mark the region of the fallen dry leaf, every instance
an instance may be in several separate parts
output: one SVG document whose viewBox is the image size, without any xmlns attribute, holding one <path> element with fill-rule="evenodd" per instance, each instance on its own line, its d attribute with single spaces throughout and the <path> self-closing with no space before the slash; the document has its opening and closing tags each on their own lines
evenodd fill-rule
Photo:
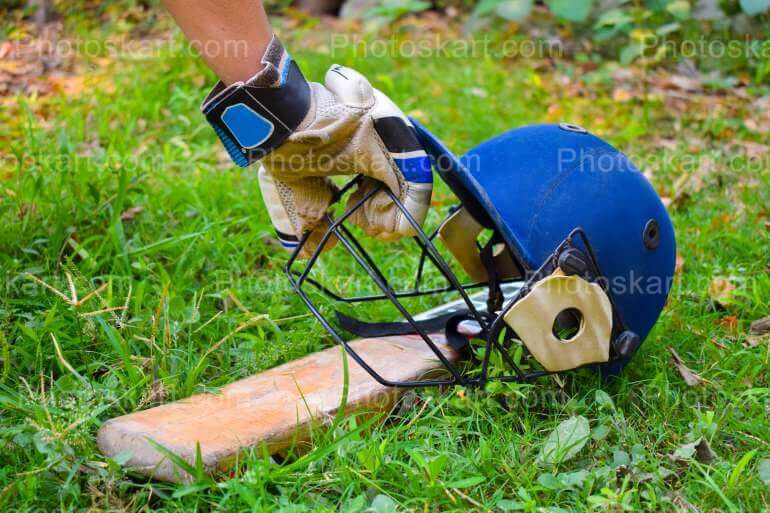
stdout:
<svg viewBox="0 0 770 513">
<path fill-rule="evenodd" d="M 675 180 L 672 186 L 673 191 L 672 204 L 676 207 L 683 205 L 692 195 L 700 192 L 704 186 L 706 177 L 714 172 L 717 167 L 716 161 L 708 156 L 700 160 L 700 166 L 693 171 L 684 173 Z M 696 152 L 701 150 L 690 148 L 690 151 Z M 692 143 L 698 144 L 699 140 Z"/>
<path fill-rule="evenodd" d="M 770 153 L 770 147 L 763 144 L 750 141 L 736 141 L 735 144 L 741 147 L 745 150 L 746 156 L 750 159 L 766 159 Z M 770 130 L 770 125 L 768 125 L 761 130 Z"/>
<path fill-rule="evenodd" d="M 699 442 L 696 443 L 695 448 L 695 456 L 696 460 L 700 462 L 705 464 L 709 464 L 713 463 L 717 459 L 716 455 L 708 443 L 705 439 L 701 438 Z"/>
<path fill-rule="evenodd" d="M 724 327 L 732 331 L 736 330 L 738 325 L 738 319 L 736 315 L 729 315 L 718 320 L 717 325 Z"/>
<path fill-rule="evenodd" d="M 767 133 L 770 129 L 770 122 L 761 121 L 757 121 L 751 118 L 744 119 L 744 126 L 749 130 L 756 133 Z"/>
<path fill-rule="evenodd" d="M 676 506 L 678 510 L 684 513 L 692 512 L 693 513 L 700 513 L 700 510 L 695 506 L 689 502 L 684 497 L 680 492 L 673 492 L 668 495 L 669 500 Z"/>
<path fill-rule="evenodd" d="M 85 86 L 85 80 L 83 76 L 50 76 L 48 79 L 52 92 L 59 93 L 68 96 L 81 96 Z"/>
<path fill-rule="evenodd" d="M 686 91 L 697 91 L 701 90 L 703 85 L 702 81 L 698 78 L 682 75 L 672 75 L 669 79 L 669 83 L 664 85 L 669 85 L 674 88 Z"/>
<path fill-rule="evenodd" d="M 761 112 L 770 113 L 770 96 L 763 96 L 765 95 L 759 97 L 755 100 L 752 103 L 753 110 L 756 112 Z"/>
<path fill-rule="evenodd" d="M 5 58 L 10 54 L 12 49 L 12 45 L 10 41 L 4 41 L 0 46 L 0 59 L 4 59 Z"/>
<path fill-rule="evenodd" d="M 685 261 L 684 257 L 680 256 L 682 255 L 678 253 L 676 254 L 675 263 L 675 275 L 680 275 L 684 270 L 685 265 Z"/>
<path fill-rule="evenodd" d="M 694 442 L 682 445 L 673 453 L 668 456 L 674 462 L 687 465 L 692 460 L 694 460 L 707 465 L 712 463 L 718 458 L 708 443 L 704 438 L 700 438 Z"/>
<path fill-rule="evenodd" d="M 630 101 L 633 97 L 632 93 L 626 89 L 622 88 L 615 88 L 612 93 L 612 97 L 613 101 L 620 103 L 624 103 Z"/>
<path fill-rule="evenodd" d="M 770 334 L 766 334 L 762 335 L 748 335 L 746 338 L 746 344 L 748 348 L 756 347 L 760 345 L 766 344 L 770 343 Z"/>
<path fill-rule="evenodd" d="M 711 339 L 711 342 L 715 345 L 721 349 L 727 349 L 727 346 L 718 340 L 714 339 Z"/>
<path fill-rule="evenodd" d="M 38 206 L 34 203 L 22 203 L 19 207 L 18 215 L 20 219 L 22 219 L 28 216 L 35 216 L 38 212 Z"/>
<path fill-rule="evenodd" d="M 698 374 L 684 364 L 681 358 L 678 354 L 672 347 L 667 347 L 672 357 L 672 362 L 679 373 L 686 382 L 688 386 L 700 386 L 706 383 L 707 381 L 699 376 Z"/>
<path fill-rule="evenodd" d="M 122 221 L 128 221 L 132 220 L 140 213 L 144 210 L 144 206 L 134 206 L 128 208 L 122 212 L 120 217 Z"/>
<path fill-rule="evenodd" d="M 722 277 L 714 277 L 709 286 L 709 295 L 714 302 L 723 307 L 729 304 L 732 298 L 732 294 L 736 287 L 728 278 Z"/>
<path fill-rule="evenodd" d="M 727 227 L 734 221 L 734 215 L 731 213 L 725 213 L 720 215 L 713 218 L 710 224 L 711 228 L 716 229 Z"/>
<path fill-rule="evenodd" d="M 163 382 L 157 380 L 152 383 L 149 389 L 145 391 L 145 392 L 140 400 L 140 404 L 145 405 L 153 404 L 163 402 L 168 396 L 167 390 Z"/>
<path fill-rule="evenodd" d="M 662 148 L 669 150 L 676 150 L 677 146 L 677 141 L 674 139 L 662 137 L 655 138 L 655 145 Z"/>
<path fill-rule="evenodd" d="M 770 333 L 770 315 L 754 321 L 750 324 L 750 333 L 754 335 L 759 335 L 763 334 Z"/>
<path fill-rule="evenodd" d="M 615 82 L 627 82 L 632 80 L 636 78 L 636 74 L 634 69 L 630 68 L 616 68 L 612 73 L 612 77 Z"/>
<path fill-rule="evenodd" d="M 147 370 L 151 369 L 153 361 L 151 358 L 138 356 L 136 355 L 131 355 L 131 360 L 139 365 L 142 369 Z"/>
</svg>

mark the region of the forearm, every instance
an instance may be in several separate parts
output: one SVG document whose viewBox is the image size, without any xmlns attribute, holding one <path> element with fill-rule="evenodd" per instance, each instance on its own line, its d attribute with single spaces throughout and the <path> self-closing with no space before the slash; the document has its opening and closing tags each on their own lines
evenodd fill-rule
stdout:
<svg viewBox="0 0 770 513">
<path fill-rule="evenodd" d="M 190 42 L 201 54 L 208 65 L 225 84 L 247 80 L 262 68 L 261 59 L 270 41 L 272 30 L 263 6 L 260 0 L 162 0 L 163 4 L 167 8 Z"/>
</svg>

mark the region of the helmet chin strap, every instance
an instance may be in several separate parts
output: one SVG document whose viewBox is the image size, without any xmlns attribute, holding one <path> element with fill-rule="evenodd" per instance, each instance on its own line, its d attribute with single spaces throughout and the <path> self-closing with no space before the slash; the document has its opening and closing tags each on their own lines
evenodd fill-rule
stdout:
<svg viewBox="0 0 770 513">
<path fill-rule="evenodd" d="M 485 336 L 485 332 L 480 329 L 465 330 L 461 324 L 473 319 L 467 312 L 459 312 L 450 312 L 430 319 L 415 320 L 415 324 L 427 332 L 437 332 L 444 330 L 448 346 L 457 351 L 465 351 L 469 345 L 469 338 Z M 415 333 L 415 326 L 407 322 L 367 322 L 345 315 L 337 310 L 336 317 L 338 322 L 343 329 L 359 337 L 368 338 L 373 338 L 411 334 Z"/>
<path fill-rule="evenodd" d="M 476 273 L 478 278 L 482 273 L 488 287 L 485 311 L 479 312 L 487 317 L 499 313 L 505 299 L 501 285 L 506 277 L 511 278 L 512 259 L 501 257 L 502 240 L 496 233 L 479 250 L 475 239 L 482 229 L 479 225 L 479 231 L 474 234 L 473 243 L 474 253 L 479 262 L 470 264 L 481 271 Z M 470 338 L 485 338 L 487 333 L 473 318 L 467 309 L 463 309 L 425 319 L 415 320 L 415 324 L 427 332 L 444 331 L 449 346 L 458 351 L 468 348 Z M 408 322 L 366 322 L 337 311 L 336 316 L 338 322 L 343 329 L 359 337 L 380 337 L 416 333 L 415 325 Z M 464 209 L 459 209 L 449 216 L 461 220 L 462 225 L 467 227 L 469 217 L 456 215 Z M 470 252 L 463 251 L 463 259 L 466 264 L 473 261 L 468 256 Z M 458 239 L 452 239 L 451 246 L 457 251 L 463 246 L 455 244 Z M 474 324 L 470 327 L 466 325 L 469 321 Z M 441 239 L 446 241 L 446 232 Z M 514 275 L 519 276 L 518 270 Z"/>
<path fill-rule="evenodd" d="M 502 308 L 504 297 L 500 285 L 500 274 L 496 264 L 494 250 L 502 242 L 496 232 L 491 239 L 484 245 L 479 253 L 481 261 L 485 268 L 488 279 L 488 288 L 487 311 L 492 314 L 496 313 Z"/>
<path fill-rule="evenodd" d="M 350 316 L 338 311 L 335 312 L 337 320 L 342 328 L 358 337 L 371 338 L 400 335 L 411 334 L 416 332 L 415 328 L 411 323 L 402 321 L 398 322 L 366 322 Z M 435 332 L 443 329 L 451 318 L 458 316 L 458 312 L 450 312 L 432 318 L 415 320 L 415 324 L 427 332 Z"/>
</svg>

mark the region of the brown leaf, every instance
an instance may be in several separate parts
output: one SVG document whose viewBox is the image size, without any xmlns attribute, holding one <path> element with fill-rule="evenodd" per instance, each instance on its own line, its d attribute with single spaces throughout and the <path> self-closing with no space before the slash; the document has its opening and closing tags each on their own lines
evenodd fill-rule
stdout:
<svg viewBox="0 0 770 513">
<path fill-rule="evenodd" d="M 22 203 L 19 207 L 18 215 L 21 220 L 28 216 L 35 216 L 38 212 L 38 206 L 34 203 Z"/>
<path fill-rule="evenodd" d="M 626 89 L 622 88 L 615 88 L 612 93 L 612 97 L 613 101 L 620 103 L 624 103 L 629 101 L 633 99 L 633 94 Z"/>
<path fill-rule="evenodd" d="M 709 340 L 715 345 L 721 349 L 727 349 L 727 346 L 718 340 L 714 339 Z"/>
<path fill-rule="evenodd" d="M 706 177 L 714 172 L 717 166 L 715 160 L 708 157 L 701 159 L 699 167 L 693 171 L 682 173 L 674 182 L 672 186 L 673 191 L 672 203 L 674 207 L 678 207 L 684 204 L 692 195 L 700 192 L 703 188 Z M 696 144 L 700 144 L 700 141 L 692 141 Z M 690 151 L 699 151 L 691 148 Z"/>
<path fill-rule="evenodd" d="M 151 369 L 153 361 L 151 358 L 138 356 L 134 355 L 131 355 L 131 360 L 137 363 L 142 369 L 147 370 Z"/>
<path fill-rule="evenodd" d="M 685 444 L 679 447 L 674 453 L 669 455 L 669 459 L 683 466 L 687 466 L 690 461 L 694 460 L 707 465 L 712 463 L 718 458 L 704 438 L 700 438 L 694 442 Z"/>
<path fill-rule="evenodd" d="M 672 347 L 667 347 L 672 357 L 672 362 L 679 373 L 686 382 L 688 386 L 700 386 L 706 383 L 707 381 L 699 376 L 698 374 L 684 364 L 681 358 L 678 354 Z"/>
<path fill-rule="evenodd" d="M 753 321 L 750 326 L 750 333 L 754 335 L 761 335 L 766 333 L 770 333 L 770 315 L 763 318 Z"/>
<path fill-rule="evenodd" d="M 33 66 L 19 60 L 14 60 L 6 59 L 1 61 L 0 62 L 0 70 L 11 75 L 20 76 L 25 75 L 29 73 L 33 70 Z"/>
<path fill-rule="evenodd" d="M 705 464 L 709 464 L 713 463 L 716 459 L 716 455 L 708 443 L 705 439 L 701 438 L 695 446 L 695 459 L 701 463 Z"/>
<path fill-rule="evenodd" d="M 717 325 L 724 327 L 732 331 L 736 331 L 738 324 L 738 319 L 736 315 L 729 315 L 718 320 Z"/>
<path fill-rule="evenodd" d="M 765 334 L 763 335 L 748 335 L 746 338 L 746 344 L 749 348 L 758 346 L 764 344 L 770 343 L 770 335 Z"/>
<path fill-rule="evenodd" d="M 689 502 L 687 500 L 680 492 L 672 492 L 669 496 L 669 500 L 677 507 L 678 511 L 685 513 L 700 513 L 700 510 L 695 506 Z"/>
<path fill-rule="evenodd" d="M 136 216 L 144 210 L 144 206 L 134 206 L 129 208 L 122 212 L 120 217 L 122 221 L 129 221 L 133 220 Z"/>
<path fill-rule="evenodd" d="M 750 159 L 754 159 L 758 160 L 765 159 L 770 155 L 770 147 L 763 144 L 750 141 L 736 141 L 736 144 L 744 149 L 747 157 Z M 761 130 L 765 131 L 770 130 L 770 124 L 762 126 Z"/>
<path fill-rule="evenodd" d="M 67 96 L 81 96 L 85 87 L 85 79 L 81 76 L 49 76 L 48 81 L 52 87 L 52 91 Z"/>
<path fill-rule="evenodd" d="M 731 213 L 724 213 L 720 215 L 713 218 L 710 224 L 710 227 L 715 230 L 723 229 L 728 227 L 734 220 L 734 215 Z"/>
<path fill-rule="evenodd" d="M 167 390 L 163 382 L 159 381 L 154 381 L 152 385 L 149 390 L 145 392 L 145 395 L 144 399 L 146 403 L 154 403 L 163 402 L 167 398 L 168 394 Z"/>
<path fill-rule="evenodd" d="M 662 137 L 655 138 L 655 145 L 664 149 L 674 151 L 677 147 L 677 142 L 675 139 Z"/>
<path fill-rule="evenodd" d="M 767 113 L 766 116 L 770 113 L 770 97 L 762 95 L 756 98 L 752 103 L 752 111 L 760 113 L 762 112 Z"/>
<path fill-rule="evenodd" d="M 672 87 L 676 89 L 680 89 L 686 91 L 697 91 L 701 90 L 703 85 L 702 81 L 698 78 L 682 75 L 673 75 L 669 78 L 669 82 Z"/>
<path fill-rule="evenodd" d="M 10 55 L 12 49 L 12 45 L 10 41 L 4 41 L 0 46 L 0 59 L 3 59 Z"/>
<path fill-rule="evenodd" d="M 749 130 L 756 133 L 765 133 L 770 131 L 770 123 L 765 121 L 757 121 L 751 118 L 744 119 L 744 126 Z"/>
<path fill-rule="evenodd" d="M 723 277 L 714 277 L 709 286 L 709 295 L 714 302 L 723 307 L 727 306 L 731 301 L 733 292 L 736 288 L 734 284 L 727 278 Z"/>
<path fill-rule="evenodd" d="M 615 82 L 625 82 L 632 81 L 635 77 L 634 70 L 630 68 L 618 68 L 612 72 L 612 77 Z"/>
<path fill-rule="evenodd" d="M 675 275 L 680 275 L 684 270 L 685 265 L 685 261 L 684 256 L 683 258 L 681 254 L 678 253 L 676 254 L 675 263 Z"/>
</svg>

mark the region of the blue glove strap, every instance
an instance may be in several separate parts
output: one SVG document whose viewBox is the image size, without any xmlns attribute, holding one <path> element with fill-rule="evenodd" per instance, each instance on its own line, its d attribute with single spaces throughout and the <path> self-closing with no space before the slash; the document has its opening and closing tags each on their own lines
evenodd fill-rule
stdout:
<svg viewBox="0 0 770 513">
<path fill-rule="evenodd" d="M 296 64 L 290 57 L 286 56 L 280 71 L 280 81 L 274 86 L 257 86 L 239 82 L 226 87 L 221 82 L 216 85 L 202 106 L 202 111 L 220 139 L 234 162 L 241 167 L 245 167 L 268 154 L 272 150 L 280 146 L 296 129 L 304 119 L 310 107 L 310 87 Z"/>
</svg>

